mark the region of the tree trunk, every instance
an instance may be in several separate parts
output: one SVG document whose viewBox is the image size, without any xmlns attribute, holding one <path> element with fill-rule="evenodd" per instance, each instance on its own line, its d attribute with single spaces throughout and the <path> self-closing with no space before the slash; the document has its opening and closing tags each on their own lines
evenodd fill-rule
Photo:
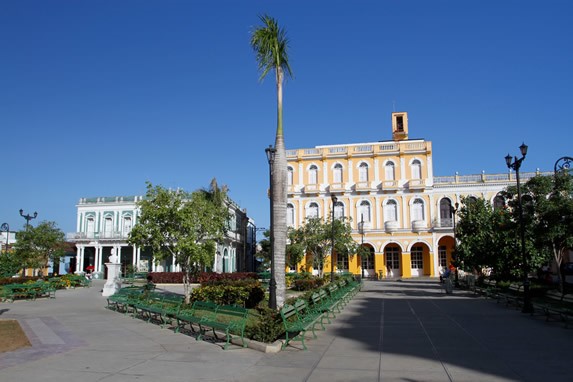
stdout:
<svg viewBox="0 0 573 382">
<path fill-rule="evenodd" d="M 287 228 L 286 214 L 287 200 L 287 167 L 286 150 L 284 141 L 282 121 L 282 86 L 283 74 L 280 66 L 277 70 L 277 128 L 275 144 L 276 153 L 272 170 L 272 184 L 273 190 L 272 194 L 273 202 L 273 245 L 272 252 L 274 259 L 273 268 L 276 284 L 276 306 L 278 309 L 283 306 L 286 298 L 286 288 L 285 271 Z"/>
</svg>

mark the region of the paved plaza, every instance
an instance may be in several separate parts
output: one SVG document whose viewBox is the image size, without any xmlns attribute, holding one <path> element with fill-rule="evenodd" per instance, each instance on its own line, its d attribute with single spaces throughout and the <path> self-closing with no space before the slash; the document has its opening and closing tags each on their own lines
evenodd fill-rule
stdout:
<svg viewBox="0 0 573 382">
<path fill-rule="evenodd" d="M 101 295 L 103 281 L 95 281 L 91 288 L 58 291 L 56 299 L 0 303 L 0 319 L 18 319 L 33 344 L 31 348 L 0 354 L 0 381 L 86 382 L 97 381 L 109 382 L 130 381 L 146 382 L 205 381 L 573 381 L 571 362 L 573 358 L 573 329 L 567 329 L 557 322 L 547 322 L 541 317 L 533 317 L 491 301 L 460 291 L 447 296 L 434 279 L 395 281 L 366 281 L 363 289 L 335 320 L 317 338 L 308 340 L 308 351 L 290 348 L 274 355 L 234 346 L 225 351 L 215 344 L 202 341 L 105 309 L 106 301 Z"/>
</svg>

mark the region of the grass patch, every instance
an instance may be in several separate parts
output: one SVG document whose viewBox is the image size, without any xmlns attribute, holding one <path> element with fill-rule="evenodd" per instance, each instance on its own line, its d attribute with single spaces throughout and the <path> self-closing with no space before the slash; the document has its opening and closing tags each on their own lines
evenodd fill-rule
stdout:
<svg viewBox="0 0 573 382">
<path fill-rule="evenodd" d="M 22 348 L 31 346 L 31 344 L 24 332 L 16 320 L 0 320 L 0 338 L 2 339 L 0 342 L 0 353 L 12 351 Z"/>
</svg>

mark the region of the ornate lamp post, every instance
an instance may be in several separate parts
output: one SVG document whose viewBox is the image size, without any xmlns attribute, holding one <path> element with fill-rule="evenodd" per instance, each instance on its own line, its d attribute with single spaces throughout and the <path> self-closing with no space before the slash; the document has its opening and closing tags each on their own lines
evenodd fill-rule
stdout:
<svg viewBox="0 0 573 382">
<path fill-rule="evenodd" d="M 33 215 L 28 214 L 24 215 L 23 210 L 24 209 L 20 209 L 19 212 L 21 216 L 25 218 L 26 222 L 26 230 L 28 230 L 30 220 L 34 219 L 37 217 L 38 213 L 36 212 L 35 211 Z"/>
<path fill-rule="evenodd" d="M 519 215 L 520 233 L 521 247 L 522 263 L 524 283 L 524 299 L 522 313 L 531 313 L 533 309 L 531 304 L 530 297 L 527 260 L 526 256 L 525 237 L 525 232 L 523 216 L 523 209 L 521 197 L 521 189 L 519 171 L 522 163 L 526 156 L 527 152 L 528 146 L 523 143 L 519 148 L 522 156 L 521 158 L 513 157 L 508 154 L 505 158 L 506 163 L 508 168 L 516 171 L 516 178 L 518 198 Z"/>
<path fill-rule="evenodd" d="M 554 171 L 557 175 L 557 173 L 562 171 L 571 173 L 573 171 L 572 167 L 573 163 L 573 158 L 565 156 L 566 157 L 559 158 L 556 162 L 554 166 Z"/>
<path fill-rule="evenodd" d="M 275 148 L 270 145 L 265 150 L 269 165 L 269 180 L 270 218 L 270 248 L 271 270 L 271 274 L 269 284 L 269 307 L 276 310 L 276 286 L 275 271 L 274 262 L 275 262 L 273 250 L 274 240 L 274 226 L 273 219 L 274 221 L 273 204 L 273 183 L 272 179 L 273 175 L 273 169 L 276 152 L 276 148 Z"/>
<path fill-rule="evenodd" d="M 7 223 L 3 223 L 0 227 L 0 231 L 5 231 L 6 233 L 6 247 L 5 251 L 7 255 L 8 254 L 9 236 L 9 224 Z"/>
<path fill-rule="evenodd" d="M 450 206 L 450 211 L 452 215 L 453 221 L 453 228 L 454 246 L 453 250 L 455 265 L 455 286 L 459 288 L 459 280 L 458 271 L 459 263 L 458 263 L 456 247 L 457 246 L 456 235 L 456 215 L 459 208 L 459 204 L 457 201 L 454 205 L 455 207 Z"/>
<path fill-rule="evenodd" d="M 331 240 L 332 238 L 331 257 L 331 274 L 330 281 L 334 283 L 334 258 L 335 236 L 334 222 L 335 216 L 335 206 L 338 199 L 335 195 L 331 195 L 332 205 L 332 235 Z"/>
</svg>

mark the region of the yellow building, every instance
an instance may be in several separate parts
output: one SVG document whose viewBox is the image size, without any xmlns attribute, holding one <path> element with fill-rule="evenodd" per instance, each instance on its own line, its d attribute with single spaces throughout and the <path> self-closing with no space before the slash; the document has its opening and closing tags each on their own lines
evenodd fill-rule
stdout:
<svg viewBox="0 0 573 382">
<path fill-rule="evenodd" d="M 401 277 L 438 276 L 442 268 L 450 264 L 454 243 L 454 211 L 462 196 L 483 197 L 497 206 L 505 204 L 498 193 L 506 187 L 515 183 L 515 175 L 511 173 L 435 177 L 433 171 L 431 142 L 419 139 L 409 140 L 408 116 L 406 112 L 394 112 L 392 116 L 392 140 L 366 143 L 332 145 L 301 149 L 287 150 L 288 172 L 287 224 L 295 229 L 302 225 L 307 217 L 319 217 L 327 219 L 333 208 L 332 196 L 336 196 L 334 217 L 350 217 L 354 239 L 368 248 L 371 254 L 362 258 L 357 255 L 347 257 L 335 256 L 335 267 L 337 271 L 347 271 L 369 277 Z M 311 258 L 306 257 L 298 268 L 313 271 Z M 537 173 L 520 173 L 522 179 L 526 180 Z M 330 263 L 328 258 L 324 271 L 329 273 Z"/>
</svg>

